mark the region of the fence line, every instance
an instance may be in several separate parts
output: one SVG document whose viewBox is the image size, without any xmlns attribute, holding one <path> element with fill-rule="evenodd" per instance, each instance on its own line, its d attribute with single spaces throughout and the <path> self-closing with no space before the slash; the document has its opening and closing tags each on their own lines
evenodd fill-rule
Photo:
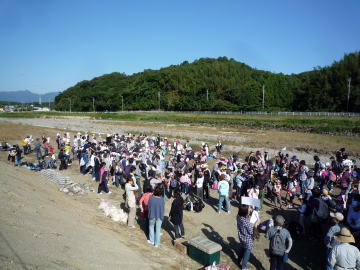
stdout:
<svg viewBox="0 0 360 270">
<path fill-rule="evenodd" d="M 325 116 L 332 117 L 341 116 L 356 117 L 360 117 L 360 113 L 342 112 L 278 112 L 256 111 L 165 111 L 159 110 L 161 111 L 155 110 L 148 111 L 138 110 L 123 110 L 125 111 L 103 112 L 95 112 L 98 113 L 175 113 L 198 114 L 207 114 L 230 115 L 258 115 L 281 116 Z M 93 112 L 74 112 L 74 111 L 70 113 L 95 113 Z M 53 112 L 57 112 L 61 113 L 63 111 L 51 111 Z M 65 111 L 67 114 L 71 112 Z"/>
</svg>

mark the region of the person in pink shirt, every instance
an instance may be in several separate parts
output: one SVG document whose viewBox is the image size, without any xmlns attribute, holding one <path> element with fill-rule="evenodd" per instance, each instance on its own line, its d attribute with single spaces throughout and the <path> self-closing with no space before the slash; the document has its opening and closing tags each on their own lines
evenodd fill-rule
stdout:
<svg viewBox="0 0 360 270">
<path fill-rule="evenodd" d="M 102 191 L 103 191 L 108 194 L 110 194 L 113 192 L 109 191 L 109 189 L 107 183 L 107 171 L 105 171 L 105 167 L 106 163 L 104 162 L 102 162 L 100 168 L 100 180 L 98 188 L 98 192 L 97 195 L 100 195 Z"/>
<path fill-rule="evenodd" d="M 150 198 L 152 194 L 152 190 L 150 186 L 149 186 L 145 189 L 145 193 L 142 196 L 139 201 L 139 205 L 141 212 L 141 217 L 145 219 L 145 231 L 147 238 L 149 234 L 149 228 L 148 209 L 148 203 Z"/>
</svg>

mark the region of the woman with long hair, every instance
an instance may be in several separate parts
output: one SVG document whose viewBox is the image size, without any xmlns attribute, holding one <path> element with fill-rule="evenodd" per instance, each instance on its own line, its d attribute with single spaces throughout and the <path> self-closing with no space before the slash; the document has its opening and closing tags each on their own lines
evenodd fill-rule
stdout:
<svg viewBox="0 0 360 270">
<path fill-rule="evenodd" d="M 238 234 L 240 242 L 240 248 L 239 253 L 238 262 L 240 266 L 240 269 L 244 270 L 247 269 L 247 264 L 250 258 L 252 249 L 254 245 L 254 225 L 250 223 L 249 216 L 249 206 L 247 205 L 240 205 L 237 217 L 237 224 Z"/>
</svg>

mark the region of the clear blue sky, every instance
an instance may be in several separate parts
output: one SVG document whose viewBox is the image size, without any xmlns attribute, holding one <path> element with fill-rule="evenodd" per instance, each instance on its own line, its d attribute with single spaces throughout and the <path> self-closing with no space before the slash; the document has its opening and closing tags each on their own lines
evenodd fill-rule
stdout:
<svg viewBox="0 0 360 270">
<path fill-rule="evenodd" d="M 335 60 L 340 60 L 347 53 L 360 50 L 360 0 L 247 0 L 165 0 L 161 1 L 151 0 L 138 1 L 102 0 L 0 0 L 0 91 L 29 90 L 40 93 L 64 90 L 80 81 L 116 71 L 130 74 L 149 69 L 157 69 L 170 65 L 205 57 L 227 56 L 259 69 L 289 74 L 311 70 L 315 67 L 329 65 Z"/>
</svg>

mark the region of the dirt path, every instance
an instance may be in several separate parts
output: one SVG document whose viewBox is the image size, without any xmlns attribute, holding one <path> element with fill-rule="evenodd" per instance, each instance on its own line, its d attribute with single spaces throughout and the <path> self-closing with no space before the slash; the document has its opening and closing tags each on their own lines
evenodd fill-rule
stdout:
<svg viewBox="0 0 360 270">
<path fill-rule="evenodd" d="M 143 250 L 132 247 L 130 233 L 124 227 L 120 234 L 104 226 L 113 224 L 106 224 L 104 217 L 97 211 L 89 197 L 71 197 L 59 192 L 56 185 L 34 173 L 24 168 L 16 168 L 0 161 L 0 191 L 1 195 L 0 204 L 0 264 L 6 267 L 1 269 L 118 269 L 120 264 L 125 269 L 163 269 L 160 263 L 149 256 L 144 256 Z"/>
</svg>

